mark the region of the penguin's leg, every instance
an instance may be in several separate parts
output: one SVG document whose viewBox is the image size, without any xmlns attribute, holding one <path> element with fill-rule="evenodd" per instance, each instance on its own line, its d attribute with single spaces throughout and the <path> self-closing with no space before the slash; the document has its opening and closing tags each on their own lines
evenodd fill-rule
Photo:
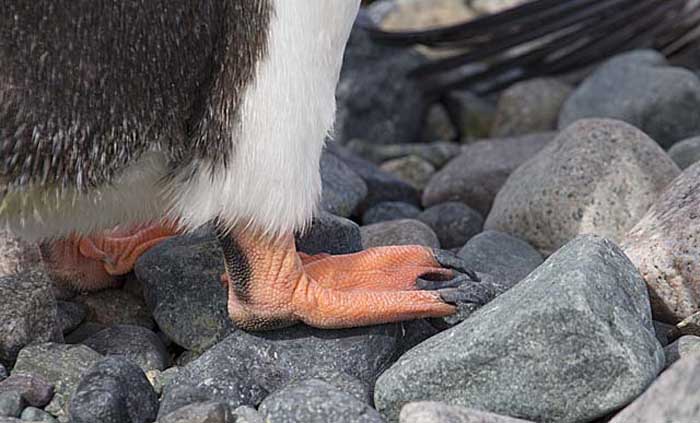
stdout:
<svg viewBox="0 0 700 423">
<path fill-rule="evenodd" d="M 172 222 L 165 221 L 124 227 L 120 227 L 98 234 L 83 237 L 75 235 L 62 239 L 39 244 L 48 271 L 54 280 L 63 287 L 79 291 L 91 291 L 120 285 L 117 277 L 131 271 L 140 256 L 155 245 L 179 233 L 178 226 Z"/>
<path fill-rule="evenodd" d="M 296 251 L 294 237 L 290 234 L 276 239 L 246 231 L 233 230 L 229 232 L 220 231 L 218 235 L 224 252 L 227 276 L 222 282 L 228 281 L 228 310 L 231 317 L 239 327 L 250 330 L 261 330 L 287 326 L 300 321 L 318 328 L 339 328 L 369 325 L 421 318 L 446 316 L 455 313 L 454 302 L 470 299 L 461 297 L 473 295 L 473 291 L 465 290 L 463 296 L 455 285 L 462 283 L 480 284 L 470 277 L 442 266 L 461 268 L 458 259 L 446 253 L 419 246 L 379 248 L 347 256 L 302 257 Z M 420 276 L 432 276 L 425 280 Z M 346 265 L 354 268 L 339 268 Z"/>
</svg>

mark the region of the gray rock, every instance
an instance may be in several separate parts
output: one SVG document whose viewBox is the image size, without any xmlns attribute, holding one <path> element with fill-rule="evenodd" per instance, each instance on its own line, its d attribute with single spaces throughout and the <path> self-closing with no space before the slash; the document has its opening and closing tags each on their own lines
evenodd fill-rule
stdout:
<svg viewBox="0 0 700 423">
<path fill-rule="evenodd" d="M 267 397 L 258 408 L 268 421 L 274 422 L 325 423 L 329 422 L 346 423 L 364 422 L 369 423 L 383 423 L 383 420 L 377 411 L 372 408 L 365 402 L 360 401 L 355 398 L 320 380 L 312 379 L 291 385 Z"/>
<path fill-rule="evenodd" d="M 56 419 L 48 413 L 38 408 L 32 407 L 26 407 L 22 412 L 20 418 L 23 421 L 41 422 L 52 423 L 59 423 Z"/>
<path fill-rule="evenodd" d="M 170 355 L 157 334 L 141 326 L 118 325 L 106 329 L 85 340 L 83 344 L 105 356 L 120 355 L 138 365 L 145 372 L 152 370 L 165 370 L 170 364 Z"/>
<path fill-rule="evenodd" d="M 71 423 L 150 423 L 155 420 L 158 409 L 158 399 L 150 384 L 140 368 L 128 360 L 118 357 L 107 357 L 95 364 L 83 377 L 70 401 L 69 408 Z"/>
<path fill-rule="evenodd" d="M 75 390 L 81 378 L 93 364 L 102 358 L 100 354 L 83 345 L 76 346 L 51 343 L 28 346 L 20 352 L 13 372 L 21 372 L 34 374 L 39 376 L 54 386 L 55 393 L 49 404 L 45 407 L 46 411 L 58 417 L 65 415 L 64 407 Z"/>
<path fill-rule="evenodd" d="M 625 121 L 639 128 L 666 149 L 676 142 L 700 134 L 700 123 L 695 112 L 700 108 L 700 79 L 689 70 L 670 66 L 662 54 L 649 50 L 639 50 L 617 56 L 607 61 L 580 85 L 564 104 L 559 120 L 559 127 L 564 128 L 581 118 L 611 118 Z"/>
<path fill-rule="evenodd" d="M 144 254 L 136 263 L 135 272 L 138 278 L 143 282 L 146 302 L 161 331 L 175 343 L 189 350 L 202 352 L 236 329 L 229 318 L 227 307 L 227 290 L 221 285 L 220 276 L 224 273 L 223 255 L 218 242 L 212 234 L 195 235 L 175 237 L 161 243 Z"/>
<path fill-rule="evenodd" d="M 460 248 L 464 246 L 467 241 L 482 231 L 484 219 L 478 212 L 462 203 L 456 202 L 447 202 L 429 208 L 415 218 L 426 224 L 434 231 L 438 238 L 442 248 L 447 249 Z"/>
<path fill-rule="evenodd" d="M 148 329 L 155 329 L 155 325 L 152 317 L 142 298 L 131 293 L 120 289 L 108 289 L 75 297 L 73 301 L 83 304 L 88 308 L 88 314 L 85 320 L 107 326 L 120 325 L 135 325 L 144 327 Z"/>
<path fill-rule="evenodd" d="M 322 191 L 321 208 L 326 211 L 332 214 L 344 217 L 349 217 L 367 194 L 367 186 L 361 178 L 341 160 L 333 154 L 325 151 L 322 155 L 320 163 L 320 169 L 323 187 Z"/>
<path fill-rule="evenodd" d="M 423 190 L 435 172 L 436 170 L 434 166 L 424 159 L 410 154 L 409 156 L 393 159 L 383 163 L 380 168 L 412 186 L 417 190 Z"/>
<path fill-rule="evenodd" d="M 401 321 L 401 337 L 395 353 L 395 361 L 407 351 L 429 338 L 440 332 L 435 326 L 424 319 Z"/>
<path fill-rule="evenodd" d="M 24 402 L 19 392 L 13 391 L 9 391 L 0 393 L 0 416 L 5 417 L 19 417 L 24 407 Z"/>
<path fill-rule="evenodd" d="M 348 254 L 362 250 L 362 243 L 359 226 L 350 220 L 327 213 L 322 212 L 313 218 L 312 223 L 308 231 L 296 239 L 296 246 L 299 251 L 309 254 L 329 253 L 330 254 Z"/>
<path fill-rule="evenodd" d="M 370 386 L 365 382 L 361 381 L 356 377 L 350 375 L 345 372 L 331 368 L 319 367 L 303 370 L 292 378 L 288 385 L 292 385 L 298 383 L 311 379 L 322 381 L 332 386 L 342 392 L 353 397 L 358 400 L 370 404 L 373 402 L 370 394 Z"/>
<path fill-rule="evenodd" d="M 419 64 L 423 63 L 425 59 L 413 50 L 381 46 L 374 42 L 364 30 L 356 27 L 352 32 L 347 46 L 345 59 L 337 89 L 338 112 L 335 126 L 336 138 L 342 143 L 355 138 L 368 139 L 380 144 L 393 144 L 407 140 L 416 141 L 414 137 L 421 132 L 421 128 L 428 105 L 417 82 L 408 77 L 408 72 Z"/>
<path fill-rule="evenodd" d="M 415 156 L 420 157 L 429 162 L 436 168 L 442 168 L 447 162 L 461 153 L 461 148 L 459 144 L 448 142 L 418 143 L 385 145 L 377 144 L 358 139 L 350 141 L 346 146 L 349 150 L 363 158 L 378 164 L 394 159 L 409 156 Z"/>
<path fill-rule="evenodd" d="M 9 374 L 8 373 L 7 369 L 1 364 L 0 365 L 0 382 L 1 382 L 7 378 Z"/>
<path fill-rule="evenodd" d="M 75 330 L 85 319 L 88 311 L 86 305 L 77 303 L 64 301 L 57 301 L 57 316 L 59 324 L 62 329 L 62 333 L 66 335 Z"/>
<path fill-rule="evenodd" d="M 422 202 L 424 206 L 428 207 L 449 201 L 460 201 L 478 211 L 484 216 L 488 215 L 493 201 L 510 174 L 518 167 L 537 153 L 554 138 L 555 133 L 541 133 L 512 138 L 484 140 L 465 146 L 462 153 L 450 162 L 441 170 L 435 174 L 423 192 Z"/>
<path fill-rule="evenodd" d="M 398 325 L 384 325 L 342 330 L 320 330 L 301 325 L 286 329 L 252 334 L 241 331 L 237 331 L 179 371 L 176 377 L 167 384 L 164 391 L 160 415 L 164 415 L 188 404 L 212 400 L 225 402 L 233 408 L 243 405 L 256 405 L 270 393 L 278 390 L 294 380 L 326 374 L 331 370 L 348 374 L 367 384 L 373 384 L 378 374 L 388 366 L 395 350 L 398 336 Z"/>
<path fill-rule="evenodd" d="M 528 421 L 462 407 L 449 405 L 437 402 L 424 401 L 406 404 L 403 408 L 400 415 L 399 423 L 528 423 Z"/>
<path fill-rule="evenodd" d="M 659 377 L 648 389 L 631 404 L 613 418 L 609 423 L 679 422 L 680 423 L 700 421 L 700 398 L 697 394 L 700 389 L 700 355 L 691 355 L 684 358 L 674 364 L 663 373 Z"/>
<path fill-rule="evenodd" d="M 242 406 L 235 409 L 233 413 L 234 417 L 234 423 L 265 423 L 262 415 L 257 412 L 254 408 L 246 406 Z"/>
<path fill-rule="evenodd" d="M 164 387 L 172 381 L 177 375 L 181 368 L 177 366 L 173 366 L 161 372 L 155 371 L 150 378 L 148 372 L 147 375 L 156 393 L 159 397 L 162 395 Z"/>
<path fill-rule="evenodd" d="M 41 258 L 39 250 L 36 244 L 18 238 L 8 231 L 0 230 L 0 277 L 15 275 L 33 269 L 37 269 L 41 262 Z"/>
<path fill-rule="evenodd" d="M 422 245 L 435 248 L 440 248 L 439 240 L 431 228 L 424 223 L 413 219 L 402 219 L 391 221 L 383 222 L 361 227 L 362 242 L 365 249 L 373 247 L 397 245 Z"/>
<path fill-rule="evenodd" d="M 468 142 L 487 137 L 491 130 L 496 114 L 496 106 L 487 100 L 479 97 L 468 91 L 460 91 L 456 90 L 448 93 L 445 97 L 445 105 L 448 113 L 451 117 L 452 121 L 456 124 L 461 142 Z"/>
<path fill-rule="evenodd" d="M 379 167 L 372 163 L 359 157 L 340 147 L 332 145 L 328 147 L 336 154 L 365 181 L 368 190 L 367 195 L 364 200 L 359 206 L 358 211 L 361 213 L 371 207 L 379 203 L 389 201 L 399 201 L 417 205 L 419 202 L 419 193 L 414 187 L 386 172 L 382 171 Z"/>
<path fill-rule="evenodd" d="M 372 207 L 365 212 L 362 217 L 362 221 L 363 225 L 368 225 L 393 220 L 406 219 L 410 219 L 414 218 L 420 214 L 421 210 L 417 207 L 411 204 L 400 202 L 383 202 Z"/>
<path fill-rule="evenodd" d="M 18 392 L 22 397 L 26 404 L 37 407 L 44 407 L 50 402 L 54 395 L 54 387 L 46 380 L 34 374 L 16 371 L 8 378 L 0 383 L 0 393 L 11 392 Z"/>
<path fill-rule="evenodd" d="M 107 326 L 98 323 L 92 322 L 85 322 L 80 325 L 73 331 L 66 335 L 65 339 L 65 343 L 70 344 L 77 344 L 82 342 L 86 339 L 99 332 L 107 328 Z"/>
<path fill-rule="evenodd" d="M 558 135 L 551 143 L 513 173 L 498 194 L 485 224 L 485 229 L 499 230 L 524 239 L 547 256 L 579 234 L 592 233 L 607 237 L 618 243 L 641 218 L 666 187 L 679 173 L 679 169 L 653 140 L 637 129 L 621 121 L 602 119 L 584 119 L 573 124 Z"/>
<path fill-rule="evenodd" d="M 236 422 L 233 417 L 230 408 L 226 404 L 218 402 L 206 402 L 202 403 L 197 403 L 184 407 L 165 416 L 159 419 L 157 423 L 232 423 Z"/>
<path fill-rule="evenodd" d="M 439 400 L 447 403 L 540 422 L 572 422 L 591 421 L 623 406 L 635 398 L 651 383 L 663 366 L 663 350 L 654 337 L 647 292 L 644 283 L 632 264 L 613 243 L 595 236 L 580 236 L 558 251 L 520 283 L 476 312 L 465 322 L 433 337 L 409 351 L 379 378 L 375 387 L 375 404 L 389 421 L 397 421 L 402 405 L 417 400 Z"/>
<path fill-rule="evenodd" d="M 555 78 L 538 78 L 514 84 L 502 92 L 498 102 L 496 114 L 491 132 L 491 137 L 504 137 L 556 130 L 560 111 L 565 101 L 573 91 L 572 87 Z"/>
<path fill-rule="evenodd" d="M 625 236 L 622 245 L 627 255 L 638 268 L 649 287 L 653 314 L 657 320 L 674 324 L 697 312 L 700 306 L 700 219 L 700 162 L 687 169 L 667 187 L 663 193 L 648 211 Z"/>
<path fill-rule="evenodd" d="M 2 298 L 2 307 L 0 307 L 0 363 L 6 366 L 12 366 L 20 350 L 27 345 L 49 341 L 63 342 L 62 332 L 57 319 L 57 309 L 56 300 L 51 289 L 52 283 L 43 271 L 32 269 L 15 275 L 0 277 L 0 298 Z"/>
<path fill-rule="evenodd" d="M 427 112 L 423 133 L 420 139 L 429 140 L 454 140 L 458 139 L 458 134 L 456 128 L 451 119 L 444 106 L 438 103 L 430 106 Z"/>
<path fill-rule="evenodd" d="M 669 343 L 669 338 L 672 334 L 672 332 L 677 328 L 673 325 L 672 325 L 654 320 L 653 324 L 656 336 L 662 346 L 666 347 Z"/>
<path fill-rule="evenodd" d="M 687 356 L 694 355 L 700 355 L 700 337 L 691 335 L 683 336 L 673 342 L 664 348 L 664 350 L 666 361 L 665 367 L 668 367 Z"/>
<path fill-rule="evenodd" d="M 465 262 L 468 267 L 474 271 L 491 275 L 501 284 L 509 288 L 513 286 L 544 262 L 541 254 L 526 242 L 520 239 L 498 231 L 485 231 L 470 239 L 458 254 Z"/>
<path fill-rule="evenodd" d="M 692 138 L 686 139 L 675 144 L 668 150 L 668 154 L 679 167 L 681 169 L 685 169 L 689 167 L 700 160 L 700 137 L 694 137 Z"/>
</svg>

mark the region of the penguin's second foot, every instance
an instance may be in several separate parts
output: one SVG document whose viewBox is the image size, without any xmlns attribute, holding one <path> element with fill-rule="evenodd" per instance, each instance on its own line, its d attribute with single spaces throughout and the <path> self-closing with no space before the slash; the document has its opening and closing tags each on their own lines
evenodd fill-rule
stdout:
<svg viewBox="0 0 700 423">
<path fill-rule="evenodd" d="M 139 257 L 155 245 L 179 233 L 177 225 L 171 222 L 158 222 L 125 227 L 118 227 L 100 234 L 82 237 L 76 235 L 40 244 L 40 250 L 47 269 L 53 280 L 61 287 L 80 292 L 96 290 L 119 286 L 120 282 L 118 277 L 131 271 Z"/>
<path fill-rule="evenodd" d="M 475 302 L 480 304 L 488 300 L 478 295 L 479 289 L 460 289 L 461 286 L 477 287 L 481 285 L 476 275 L 464 267 L 461 259 L 451 253 L 420 246 L 402 246 L 375 248 L 354 254 L 334 256 L 326 254 L 311 256 L 296 252 L 293 235 L 276 238 L 236 231 L 218 234 L 224 253 L 227 275 L 222 277 L 222 282 L 228 286 L 228 308 L 231 318 L 239 327 L 249 330 L 263 330 L 288 326 L 300 321 L 317 328 L 340 328 L 362 326 L 431 317 L 443 317 L 455 313 L 456 302 Z"/>
</svg>

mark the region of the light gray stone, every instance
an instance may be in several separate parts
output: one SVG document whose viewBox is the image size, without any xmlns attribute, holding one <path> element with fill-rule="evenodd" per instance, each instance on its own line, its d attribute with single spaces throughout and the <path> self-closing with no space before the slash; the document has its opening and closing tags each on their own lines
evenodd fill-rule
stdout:
<svg viewBox="0 0 700 423">
<path fill-rule="evenodd" d="M 667 151 L 669 155 L 679 167 L 681 169 L 686 169 L 700 160 L 700 137 L 695 137 L 686 139 L 675 144 Z"/>
<path fill-rule="evenodd" d="M 442 403 L 425 401 L 406 404 L 401 411 L 399 422 L 402 423 L 528 423 L 528 421 L 462 407 L 449 405 Z"/>
<path fill-rule="evenodd" d="M 664 348 L 667 368 L 679 360 L 690 355 L 700 355 L 700 336 L 687 335 L 679 338 Z"/>
</svg>

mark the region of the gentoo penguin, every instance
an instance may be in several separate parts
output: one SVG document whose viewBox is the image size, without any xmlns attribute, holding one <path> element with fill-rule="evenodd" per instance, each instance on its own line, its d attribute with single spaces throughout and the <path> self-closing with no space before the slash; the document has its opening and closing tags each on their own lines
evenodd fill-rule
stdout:
<svg viewBox="0 0 700 423">
<path fill-rule="evenodd" d="M 29 239 L 58 241 L 44 243 L 43 251 L 54 274 L 85 290 L 109 285 L 109 275 L 127 271 L 146 248 L 176 232 L 215 222 L 229 280 L 228 311 L 238 327 L 254 330 L 280 327 L 300 321 L 321 328 L 337 328 L 451 314 L 460 291 L 450 287 L 477 279 L 452 255 L 420 246 L 386 247 L 345 256 L 300 256 L 295 249 L 293 232 L 304 228 L 312 216 L 321 192 L 319 161 L 325 137 L 333 125 L 335 106 L 334 94 L 345 45 L 361 0 L 4 0 L 0 18 L 0 222 L 11 231 Z M 100 232 L 119 224 L 119 229 Z"/>
</svg>

